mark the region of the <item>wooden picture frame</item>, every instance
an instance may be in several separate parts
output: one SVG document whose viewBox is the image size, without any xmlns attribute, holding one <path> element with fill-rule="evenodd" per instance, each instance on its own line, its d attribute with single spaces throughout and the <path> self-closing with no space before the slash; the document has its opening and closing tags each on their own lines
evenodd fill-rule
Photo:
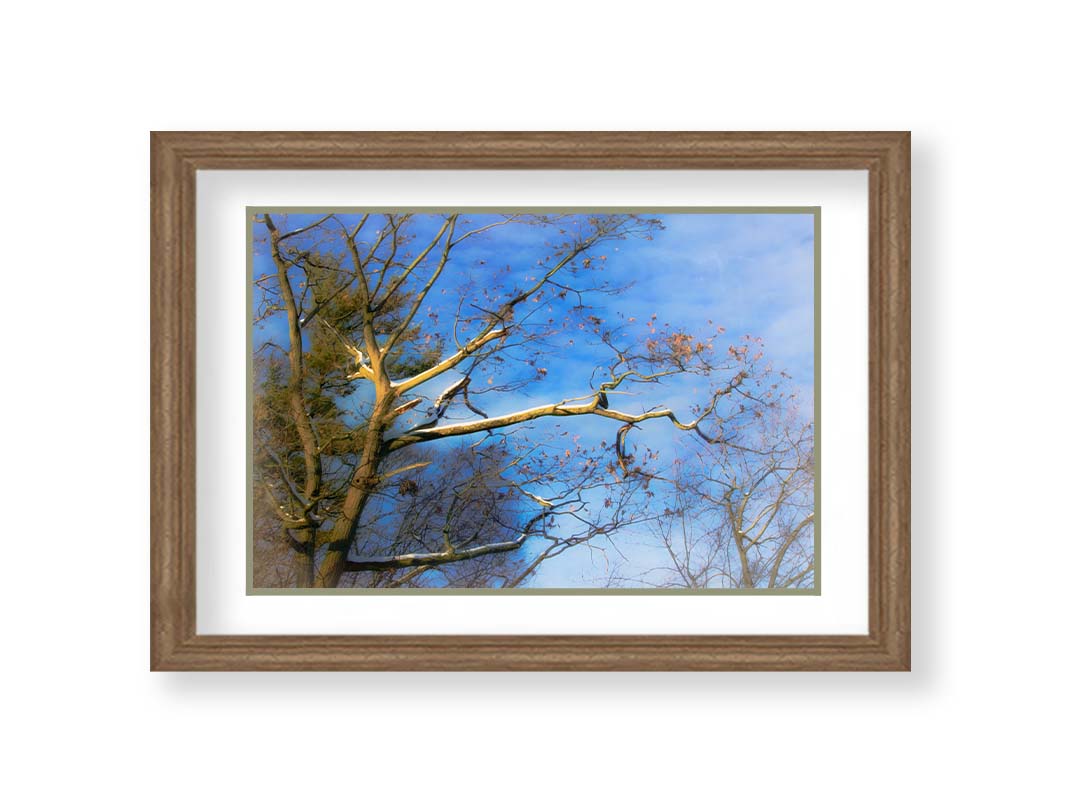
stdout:
<svg viewBox="0 0 1067 800">
<path fill-rule="evenodd" d="M 910 670 L 910 136 L 907 132 L 481 133 L 345 133 L 159 132 L 151 135 L 151 664 L 152 670 Z M 320 636 L 198 635 L 196 626 L 195 461 L 195 200 L 197 171 L 209 169 L 536 169 L 865 170 L 869 188 L 869 632 L 865 635 L 718 636 Z"/>
</svg>

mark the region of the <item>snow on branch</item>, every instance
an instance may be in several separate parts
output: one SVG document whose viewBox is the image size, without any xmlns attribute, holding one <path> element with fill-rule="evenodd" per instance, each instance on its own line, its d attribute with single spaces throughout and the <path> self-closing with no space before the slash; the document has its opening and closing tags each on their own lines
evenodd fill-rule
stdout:
<svg viewBox="0 0 1067 800">
<path fill-rule="evenodd" d="M 350 557 L 345 564 L 344 570 L 348 572 L 371 571 L 383 571 L 410 567 L 443 565 L 467 560 L 487 555 L 517 550 L 526 541 L 526 533 L 513 540 L 483 545 L 461 550 L 387 556 Z"/>
<path fill-rule="evenodd" d="M 722 443 L 722 438 L 710 437 L 699 429 L 699 424 L 713 411 L 714 405 L 691 422 L 682 422 L 669 408 L 655 409 L 638 414 L 631 414 L 603 407 L 599 391 L 588 402 L 573 404 L 569 401 L 537 406 L 504 415 L 434 427 L 419 426 L 408 431 L 387 443 L 389 453 L 417 443 L 512 426 L 543 417 L 554 416 L 596 415 L 622 422 L 628 426 L 651 419 L 665 418 L 671 421 L 677 429 L 688 431 L 694 431 L 708 443 Z"/>
<path fill-rule="evenodd" d="M 401 382 L 391 384 L 398 396 L 450 370 L 478 351 L 487 344 L 507 335 L 507 330 L 503 328 L 494 328 L 473 339 L 452 355 L 437 364 L 418 374 Z"/>
</svg>

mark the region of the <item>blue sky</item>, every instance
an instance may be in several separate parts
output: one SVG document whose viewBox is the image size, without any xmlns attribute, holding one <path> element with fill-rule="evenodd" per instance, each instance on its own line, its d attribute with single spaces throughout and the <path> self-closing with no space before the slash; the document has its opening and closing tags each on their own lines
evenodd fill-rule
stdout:
<svg viewBox="0 0 1067 800">
<path fill-rule="evenodd" d="M 606 274 L 621 283 L 635 282 L 634 288 L 621 296 L 613 306 L 642 322 L 655 312 L 661 320 L 695 331 L 706 327 L 707 319 L 727 329 L 727 338 L 746 333 L 763 337 L 768 358 L 792 375 L 801 389 L 814 385 L 814 222 L 812 214 L 727 214 L 685 213 L 656 215 L 666 226 L 651 242 L 632 239 L 611 248 Z M 537 230 L 509 228 L 492 232 L 467 246 L 456 265 L 463 273 L 443 276 L 442 286 L 456 286 L 462 277 L 478 280 L 480 270 L 490 271 L 496 264 L 478 265 L 483 258 L 513 262 L 536 261 L 539 238 Z M 254 275 L 274 271 L 268 253 L 258 248 L 254 260 Z M 473 228 L 495 219 L 496 215 L 467 215 Z M 289 215 L 293 228 L 314 220 L 317 215 Z M 422 224 L 423 231 L 437 226 L 436 216 Z M 284 331 L 280 317 L 270 335 Z M 256 344 L 265 338 L 262 330 L 256 332 Z"/>
<path fill-rule="evenodd" d="M 637 237 L 600 246 L 592 253 L 602 268 L 596 275 L 578 280 L 605 280 L 616 286 L 632 285 L 626 291 L 611 297 L 589 295 L 586 311 L 623 327 L 618 336 L 636 341 L 666 324 L 702 337 L 719 332 L 720 343 L 738 343 L 744 335 L 762 337 L 765 362 L 787 372 L 808 416 L 813 416 L 815 306 L 814 301 L 814 216 L 809 213 L 656 213 L 664 227 L 649 240 Z M 508 225 L 471 238 L 456 253 L 419 316 L 429 328 L 435 321 L 446 340 L 446 352 L 453 350 L 451 321 L 463 286 L 480 286 L 498 276 L 519 287 L 527 274 L 534 274 L 545 250 L 545 231 L 537 227 Z M 511 393 L 493 392 L 479 396 L 479 405 L 491 415 L 588 394 L 595 368 L 604 361 L 604 347 L 584 330 L 571 327 L 553 338 L 559 349 L 541 364 L 548 372 L 544 379 Z M 683 409 L 697 401 L 705 389 L 682 376 L 646 395 L 640 391 L 612 398 L 613 407 L 637 413 L 655 403 Z M 574 551 L 547 563 L 530 586 L 580 585 L 590 555 Z M 568 419 L 567 435 L 593 441 L 614 437 L 617 422 L 594 417 Z M 643 425 L 642 443 L 670 454 L 685 446 L 680 434 L 666 422 L 659 426 Z M 574 300 L 546 298 L 530 320 L 557 324 Z M 285 342 L 281 319 L 277 317 L 254 332 L 254 346 L 269 338 Z M 256 276 L 274 270 L 265 247 L 255 248 L 253 269 Z M 414 225 L 421 241 L 440 225 L 440 215 L 426 215 Z M 526 369 L 507 365 L 499 373 L 475 375 L 472 388 L 491 379 L 507 382 L 510 369 Z M 458 377 L 450 374 L 426 385 L 424 393 L 431 397 Z M 480 228 L 500 215 L 466 215 L 468 229 Z M 318 219 L 319 215 L 289 215 L 285 226 L 288 230 Z M 550 436 L 555 420 L 532 422 L 532 434 Z M 409 249 L 421 249 L 418 240 Z"/>
</svg>

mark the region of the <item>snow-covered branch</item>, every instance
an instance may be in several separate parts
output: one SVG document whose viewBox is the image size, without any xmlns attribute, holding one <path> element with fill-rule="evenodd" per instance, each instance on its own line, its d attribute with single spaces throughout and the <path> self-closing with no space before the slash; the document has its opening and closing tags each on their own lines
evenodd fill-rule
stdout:
<svg viewBox="0 0 1067 800">
<path fill-rule="evenodd" d="M 347 572 L 391 570 L 401 568 L 450 564 L 492 554 L 517 550 L 526 541 L 526 534 L 522 534 L 516 539 L 504 542 L 488 544 L 460 550 L 378 557 L 351 557 L 346 561 L 344 569 Z"/>
<path fill-rule="evenodd" d="M 508 414 L 436 427 L 421 427 L 412 429 L 387 443 L 387 451 L 392 452 L 417 443 L 512 426 L 543 417 L 556 416 L 597 415 L 632 425 L 647 420 L 659 418 L 669 419 L 677 429 L 697 432 L 706 442 L 717 443 L 720 439 L 708 436 L 698 428 L 699 424 L 711 413 L 711 409 L 690 422 L 682 422 L 670 408 L 656 409 L 636 414 L 631 414 L 603 407 L 600 391 L 588 401 L 581 403 L 566 401 L 533 407 Z"/>
<path fill-rule="evenodd" d="M 491 342 L 506 336 L 507 332 L 505 328 L 494 328 L 481 334 L 470 341 L 452 355 L 435 365 L 412 377 L 392 385 L 396 394 L 401 395 L 422 384 L 454 368 L 483 347 Z"/>
</svg>

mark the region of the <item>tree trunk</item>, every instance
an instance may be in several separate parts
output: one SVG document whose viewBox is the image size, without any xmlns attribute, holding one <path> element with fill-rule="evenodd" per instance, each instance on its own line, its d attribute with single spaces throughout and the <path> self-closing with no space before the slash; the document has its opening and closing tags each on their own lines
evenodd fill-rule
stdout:
<svg viewBox="0 0 1067 800">
<path fill-rule="evenodd" d="M 741 583 L 743 588 L 754 588 L 754 585 L 749 560 L 747 556 L 747 550 L 744 544 L 743 534 L 739 529 L 735 528 L 732 533 L 740 563 L 742 571 L 742 579 Z"/>
<path fill-rule="evenodd" d="M 340 517 L 330 533 L 330 545 L 315 575 L 313 586 L 317 588 L 335 588 L 344 572 L 349 553 L 355 541 L 360 519 L 378 479 L 378 473 L 383 453 L 383 443 L 390 398 L 376 405 L 369 424 L 361 461 L 350 481 Z"/>
<path fill-rule="evenodd" d="M 314 584 L 315 577 L 313 548 L 309 548 L 309 552 L 294 552 L 295 559 L 294 566 L 296 573 L 296 584 L 298 588 L 311 588 Z"/>
</svg>

